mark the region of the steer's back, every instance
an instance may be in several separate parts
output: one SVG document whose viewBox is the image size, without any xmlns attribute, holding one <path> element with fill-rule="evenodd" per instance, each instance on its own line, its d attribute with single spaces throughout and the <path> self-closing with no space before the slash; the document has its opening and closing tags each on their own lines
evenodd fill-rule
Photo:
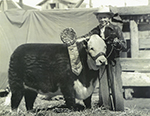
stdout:
<svg viewBox="0 0 150 116">
<path fill-rule="evenodd" d="M 26 44 L 19 46 L 14 52 L 11 57 L 9 71 L 9 80 L 10 88 L 14 88 L 15 85 L 17 88 L 17 83 L 18 83 L 20 87 L 23 87 L 23 84 L 32 88 L 36 88 L 34 89 L 39 90 L 42 88 L 41 92 L 55 91 L 59 82 L 63 80 L 67 73 L 65 72 L 70 72 L 70 64 L 67 48 L 65 45 L 61 44 Z M 15 83 L 16 83 L 16 84 L 12 84 Z"/>
</svg>

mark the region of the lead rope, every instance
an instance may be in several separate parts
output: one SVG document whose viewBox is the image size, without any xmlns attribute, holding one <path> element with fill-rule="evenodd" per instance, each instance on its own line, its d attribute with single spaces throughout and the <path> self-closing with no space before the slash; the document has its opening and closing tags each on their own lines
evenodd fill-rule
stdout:
<svg viewBox="0 0 150 116">
<path fill-rule="evenodd" d="M 107 56 L 106 58 L 108 58 L 112 53 L 114 49 L 114 46 L 112 46 L 111 50 Z"/>
<path fill-rule="evenodd" d="M 106 65 L 101 75 L 100 77 L 99 75 L 99 82 L 103 76 L 106 69 Z M 112 45 L 112 48 L 110 52 L 109 53 L 106 58 L 107 58 L 111 55 L 114 48 Z"/>
<path fill-rule="evenodd" d="M 112 107 L 113 112 L 115 109 L 113 98 L 112 93 L 111 86 L 111 82 L 110 81 L 112 80 L 108 79 L 108 78 L 107 76 L 108 82 L 109 94 Z M 99 75 L 99 87 L 100 85 L 100 81 L 102 78 L 106 69 L 106 66 L 105 66 L 103 71 L 101 75 L 100 77 Z M 106 58 L 107 58 L 111 55 L 114 48 L 112 45 L 112 48 L 110 52 L 107 56 Z M 99 96 L 100 96 L 100 95 L 99 94 Z"/>
</svg>

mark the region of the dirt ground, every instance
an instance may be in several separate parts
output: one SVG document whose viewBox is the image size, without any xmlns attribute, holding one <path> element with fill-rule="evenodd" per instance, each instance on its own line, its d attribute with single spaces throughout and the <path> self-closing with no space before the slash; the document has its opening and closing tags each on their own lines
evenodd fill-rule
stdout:
<svg viewBox="0 0 150 116">
<path fill-rule="evenodd" d="M 149 109 L 150 112 L 150 98 L 134 98 L 131 100 L 125 100 L 125 107 L 128 108 L 132 109 L 133 108 L 141 110 L 144 109 L 142 110 L 147 109 Z"/>
<path fill-rule="evenodd" d="M 97 106 L 98 100 L 98 95 L 93 95 L 92 100 L 92 108 L 81 111 L 71 111 L 68 109 L 64 107 L 59 107 L 61 106 L 65 103 L 63 99 L 55 99 L 55 98 L 51 100 L 42 100 L 39 95 L 37 98 L 34 105 L 35 111 L 34 113 L 26 112 L 24 101 L 24 98 L 22 101 L 19 107 L 19 111 L 17 113 L 15 112 L 10 112 L 10 105 L 11 104 L 7 105 L 4 104 L 6 97 L 0 97 L 0 116 L 38 116 L 150 116 L 150 98 L 134 98 L 131 100 L 124 100 L 125 104 L 125 111 L 123 112 L 117 112 L 113 111 L 105 110 Z M 82 104 L 83 102 L 77 100 L 77 103 Z M 62 98 L 61 96 L 58 98 Z"/>
</svg>

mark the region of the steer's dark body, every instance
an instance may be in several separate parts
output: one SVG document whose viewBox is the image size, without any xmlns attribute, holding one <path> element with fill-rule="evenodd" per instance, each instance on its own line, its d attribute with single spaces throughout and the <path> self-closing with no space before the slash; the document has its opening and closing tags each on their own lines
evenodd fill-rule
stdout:
<svg viewBox="0 0 150 116">
<path fill-rule="evenodd" d="M 64 96 L 67 106 L 71 108 L 76 108 L 75 103 L 76 92 L 78 92 L 74 90 L 74 83 L 77 79 L 81 82 L 83 86 L 87 88 L 90 86 L 90 82 L 94 83 L 96 80 L 98 76 L 98 71 L 89 70 L 87 63 L 87 54 L 82 44 L 78 43 L 78 47 L 79 51 L 80 59 L 83 66 L 83 70 L 79 76 L 77 76 L 73 73 L 72 73 L 69 56 L 68 53 L 67 48 L 65 45 L 61 44 L 26 44 L 21 46 L 17 48 L 13 54 L 12 54 L 10 62 L 9 75 L 9 80 L 10 88 L 12 93 L 11 104 L 12 109 L 17 109 L 20 102 L 23 96 L 25 97 L 26 106 L 27 110 L 31 110 L 33 108 L 33 104 L 35 99 L 37 95 L 37 91 L 44 92 L 42 93 L 55 92 L 59 88 Z M 91 107 L 91 94 L 86 97 L 88 98 L 83 99 L 86 106 L 87 107 Z M 27 88 L 24 87 L 27 86 Z"/>
</svg>

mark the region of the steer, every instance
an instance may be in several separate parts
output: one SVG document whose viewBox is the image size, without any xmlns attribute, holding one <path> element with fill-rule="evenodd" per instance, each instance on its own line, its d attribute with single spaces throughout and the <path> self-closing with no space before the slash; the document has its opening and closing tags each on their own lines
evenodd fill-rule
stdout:
<svg viewBox="0 0 150 116">
<path fill-rule="evenodd" d="M 16 111 L 24 95 L 27 110 L 33 110 L 33 105 L 38 93 L 48 93 L 53 92 L 51 93 L 57 92 L 57 89 L 61 91 L 64 97 L 65 101 L 67 107 L 71 109 L 77 109 L 75 102 L 75 98 L 82 100 L 87 108 L 91 108 L 91 97 L 94 90 L 95 86 L 98 81 L 99 71 L 90 69 L 87 62 L 87 56 L 89 55 L 94 61 L 96 66 L 98 67 L 104 63 L 106 59 L 104 55 L 106 51 L 106 46 L 104 41 L 97 35 L 93 35 L 89 41 L 87 41 L 76 43 L 79 53 L 80 58 L 83 68 L 81 72 L 78 76 L 73 73 L 71 69 L 70 61 L 67 46 L 64 44 L 24 44 L 18 47 L 11 56 L 9 68 L 9 84 L 12 95 L 11 98 L 11 109 Z"/>
</svg>

